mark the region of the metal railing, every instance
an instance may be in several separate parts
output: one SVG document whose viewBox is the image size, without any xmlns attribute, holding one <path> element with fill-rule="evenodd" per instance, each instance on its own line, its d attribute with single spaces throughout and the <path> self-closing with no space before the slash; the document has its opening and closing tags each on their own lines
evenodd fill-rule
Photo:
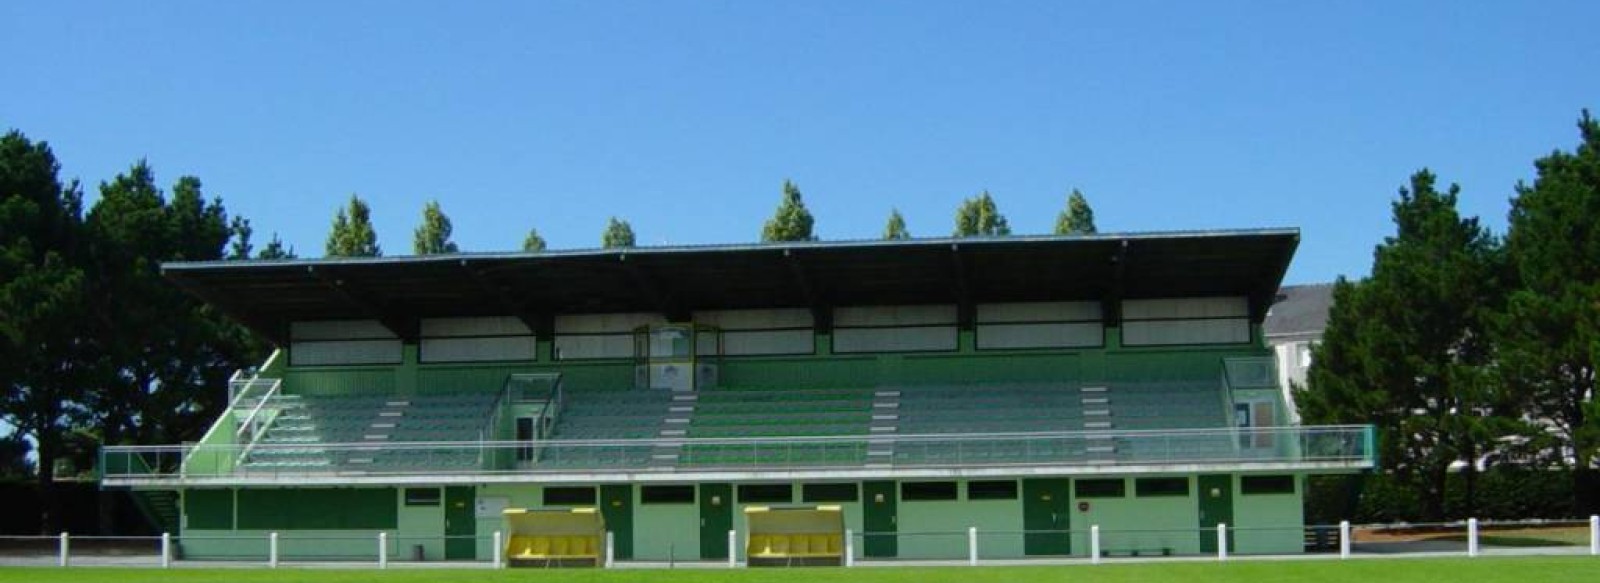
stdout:
<svg viewBox="0 0 1600 583">
<path fill-rule="evenodd" d="M 251 479 L 267 478 L 487 474 L 629 473 L 648 467 L 652 472 L 747 471 L 866 468 L 887 469 L 1010 467 L 1091 467 L 1100 469 L 1127 466 L 1276 464 L 1281 467 L 1370 469 L 1374 459 L 1371 425 L 1118 431 L 760 438 L 722 438 L 522 441 L 367 443 L 317 444 L 317 464 L 187 464 L 183 469 L 163 461 L 184 456 L 191 460 L 236 459 L 243 445 L 117 446 L 102 448 L 103 478 L 114 486 L 121 478 L 137 482 L 228 478 Z M 1270 434 L 1284 446 L 1263 450 L 1239 450 L 1232 445 L 1238 432 Z M 663 467 L 651 464 L 651 454 L 660 446 L 680 450 L 676 464 Z M 256 452 L 298 453 L 304 446 L 262 443 L 254 446 Z M 1114 458 L 1086 455 L 1089 442 L 1115 444 Z M 892 444 L 893 456 L 867 456 L 868 444 Z M 534 463 L 517 464 L 516 450 L 534 448 Z M 347 459 L 361 459 L 360 464 L 344 463 Z"/>
</svg>

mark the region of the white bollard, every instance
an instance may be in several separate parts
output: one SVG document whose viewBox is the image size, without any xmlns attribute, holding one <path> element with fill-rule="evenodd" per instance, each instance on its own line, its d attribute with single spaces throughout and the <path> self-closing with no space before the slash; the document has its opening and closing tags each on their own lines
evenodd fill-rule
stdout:
<svg viewBox="0 0 1600 583">
<path fill-rule="evenodd" d="M 969 555 L 968 560 L 969 566 L 977 566 L 978 562 L 978 548 L 977 531 L 976 527 L 969 527 L 968 532 L 968 547 Z"/>
<path fill-rule="evenodd" d="M 1341 559 L 1349 559 L 1351 552 L 1351 528 L 1349 520 L 1339 522 L 1339 551 Z"/>
<path fill-rule="evenodd" d="M 1600 515 L 1592 515 L 1589 520 L 1590 526 L 1590 555 L 1600 555 Z"/>
<path fill-rule="evenodd" d="M 1219 523 L 1216 525 L 1217 535 L 1217 552 L 1219 561 L 1225 561 L 1228 555 L 1227 542 L 1227 525 L 1224 523 Z"/>
<path fill-rule="evenodd" d="M 380 532 L 378 535 L 378 569 L 386 569 L 388 560 L 387 557 L 387 532 Z"/>
<path fill-rule="evenodd" d="M 854 567 L 854 554 L 853 531 L 847 528 L 844 533 L 844 556 L 843 567 Z"/>
<path fill-rule="evenodd" d="M 1091 564 L 1100 564 L 1101 560 L 1100 541 L 1100 528 L 1098 524 L 1090 526 L 1090 544 Z"/>
<path fill-rule="evenodd" d="M 614 566 L 615 552 L 615 547 L 614 532 L 610 531 L 606 531 L 605 540 L 605 557 L 604 568 L 611 568 Z"/>
<path fill-rule="evenodd" d="M 60 567 L 68 567 L 70 564 L 70 547 L 69 534 L 64 531 L 59 534 L 59 557 L 58 562 Z"/>
<path fill-rule="evenodd" d="M 269 568 L 277 568 L 279 564 L 279 535 L 276 531 L 269 533 L 269 551 L 268 564 Z"/>
<path fill-rule="evenodd" d="M 171 564 L 171 538 L 170 533 L 162 532 L 160 542 L 160 554 L 161 552 L 160 562 L 161 568 L 170 568 Z"/>
<path fill-rule="evenodd" d="M 492 552 L 492 558 L 493 562 L 492 569 L 498 569 L 502 568 L 504 563 L 503 556 L 504 549 L 503 544 L 503 532 L 499 530 L 493 531 L 492 542 L 493 549 Z"/>
<path fill-rule="evenodd" d="M 1477 557 L 1479 554 L 1479 524 L 1477 518 L 1469 518 L 1467 523 L 1468 529 L 1468 557 Z"/>
<path fill-rule="evenodd" d="M 733 568 L 737 567 L 737 548 L 736 544 L 737 538 L 737 532 L 731 529 L 728 533 L 728 567 Z"/>
</svg>

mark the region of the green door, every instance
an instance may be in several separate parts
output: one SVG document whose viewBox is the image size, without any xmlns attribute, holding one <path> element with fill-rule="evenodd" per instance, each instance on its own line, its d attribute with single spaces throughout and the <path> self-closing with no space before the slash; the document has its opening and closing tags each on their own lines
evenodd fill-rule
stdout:
<svg viewBox="0 0 1600 583">
<path fill-rule="evenodd" d="M 632 559 L 633 527 L 632 505 L 633 485 L 623 484 L 621 485 L 604 485 L 600 487 L 601 510 L 607 531 L 613 532 L 614 558 L 620 560 Z"/>
<path fill-rule="evenodd" d="M 727 533 L 733 528 L 733 505 L 731 485 L 723 483 L 701 484 L 699 488 L 700 530 L 700 540 L 701 558 L 706 560 L 727 559 L 729 550 Z"/>
<path fill-rule="evenodd" d="M 880 557 L 891 558 L 897 556 L 897 484 L 892 481 L 870 481 L 863 483 L 863 526 L 865 533 L 863 555 L 867 557 Z"/>
<path fill-rule="evenodd" d="M 444 491 L 445 515 L 445 560 L 474 560 L 476 556 L 476 540 L 475 491 L 473 487 L 446 487 Z"/>
<path fill-rule="evenodd" d="M 1027 479 L 1022 481 L 1022 486 L 1025 539 L 1025 555 L 1061 556 L 1070 554 L 1070 498 L 1070 480 L 1065 478 Z"/>
<path fill-rule="evenodd" d="M 1217 549 L 1217 539 L 1215 529 L 1218 523 L 1233 525 L 1232 475 L 1202 475 L 1198 478 L 1200 545 L 1202 553 L 1215 553 Z M 1228 550 L 1233 551 L 1233 531 L 1228 534 Z"/>
</svg>

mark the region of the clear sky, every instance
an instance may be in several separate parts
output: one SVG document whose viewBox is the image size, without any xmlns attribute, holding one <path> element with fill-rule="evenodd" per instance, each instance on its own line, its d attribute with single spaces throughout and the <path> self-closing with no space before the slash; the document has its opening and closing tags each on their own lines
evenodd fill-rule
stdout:
<svg viewBox="0 0 1600 583">
<path fill-rule="evenodd" d="M 788 177 L 800 184 L 823 239 L 877 237 L 892 206 L 902 210 L 914 235 L 948 235 L 958 201 L 988 188 L 1018 233 L 1047 233 L 1072 187 L 1087 193 L 1103 232 L 1295 225 L 1304 237 L 1288 282 L 1314 282 L 1367 272 L 1372 246 L 1391 230 L 1388 204 L 1410 173 L 1426 165 L 1463 188 L 1463 209 L 1500 231 L 1514 183 L 1532 178 L 1532 159 L 1578 141 L 1574 123 L 1582 107 L 1600 110 L 1600 2 L 936 2 L 930 1 L 510 2 L 278 1 L 266 2 L 5 2 L 0 5 L 0 124 L 52 143 L 68 177 L 82 178 L 89 190 L 144 156 L 166 185 L 189 173 L 256 226 L 258 244 L 276 230 L 304 256 L 319 256 L 332 214 L 352 191 L 369 200 L 386 254 L 406 254 L 424 201 L 440 200 L 465 250 L 513 250 L 534 226 L 557 248 L 594 247 L 610 214 L 630 220 L 643 244 L 735 242 L 756 240 Z"/>
</svg>

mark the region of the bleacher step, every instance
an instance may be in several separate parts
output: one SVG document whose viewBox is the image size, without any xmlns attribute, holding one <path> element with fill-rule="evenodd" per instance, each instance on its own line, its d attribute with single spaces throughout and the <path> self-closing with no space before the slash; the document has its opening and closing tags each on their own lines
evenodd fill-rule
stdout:
<svg viewBox="0 0 1600 583">
<path fill-rule="evenodd" d="M 1109 403 L 1109 398 L 1105 397 L 1084 397 L 1081 401 L 1083 405 L 1103 405 Z"/>
<path fill-rule="evenodd" d="M 1113 424 L 1109 421 L 1085 421 L 1084 424 L 1085 429 L 1110 429 Z"/>
<path fill-rule="evenodd" d="M 1080 388 L 1080 391 L 1084 393 L 1104 393 L 1108 392 L 1108 388 L 1103 386 L 1086 386 Z"/>
</svg>

